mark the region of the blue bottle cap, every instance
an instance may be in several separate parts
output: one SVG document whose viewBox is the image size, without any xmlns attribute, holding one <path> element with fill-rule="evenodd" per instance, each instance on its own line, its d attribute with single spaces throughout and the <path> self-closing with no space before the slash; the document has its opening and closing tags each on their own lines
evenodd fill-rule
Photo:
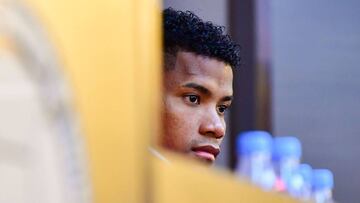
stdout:
<svg viewBox="0 0 360 203">
<path fill-rule="evenodd" d="M 273 153 L 273 159 L 276 160 L 280 160 L 284 158 L 294 157 L 295 158 L 300 159 L 301 157 L 302 152 L 300 140 L 295 137 L 291 137 L 289 136 L 287 137 L 275 137 L 273 141 L 273 147 L 272 145 Z"/>
<path fill-rule="evenodd" d="M 310 165 L 306 164 L 300 164 L 298 168 L 298 170 L 300 174 L 304 179 L 306 182 L 311 183 L 312 179 L 312 169 Z"/>
<path fill-rule="evenodd" d="M 332 189 L 334 185 L 334 181 L 332 172 L 330 170 L 326 169 L 314 169 L 312 173 L 312 185 L 314 190 L 328 189 Z"/>
<path fill-rule="evenodd" d="M 242 133 L 238 135 L 237 140 L 237 154 L 243 155 L 250 154 L 256 152 L 260 152 L 271 153 L 272 138 L 270 134 L 271 133 L 269 133 L 265 131 L 248 131 Z"/>
</svg>

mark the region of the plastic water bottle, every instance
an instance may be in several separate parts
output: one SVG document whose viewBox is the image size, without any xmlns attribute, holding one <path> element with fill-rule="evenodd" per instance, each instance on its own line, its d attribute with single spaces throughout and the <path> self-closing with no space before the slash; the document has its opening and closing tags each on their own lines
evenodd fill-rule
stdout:
<svg viewBox="0 0 360 203">
<path fill-rule="evenodd" d="M 247 177 L 250 181 L 259 186 L 265 190 L 272 190 L 274 186 L 276 176 L 272 167 L 271 162 L 271 153 L 272 139 L 271 135 L 267 132 L 263 131 L 250 131 L 242 133 L 238 136 L 237 143 L 237 150 L 238 158 L 237 169 L 236 174 Z"/>
<path fill-rule="evenodd" d="M 294 197 L 301 198 L 301 189 L 304 185 L 304 181 L 300 174 L 297 171 L 300 161 L 302 152 L 301 148 L 301 144 L 299 140 L 295 137 L 276 137 L 273 141 L 273 163 L 277 177 L 276 181 L 275 190 L 282 192 L 287 192 Z"/>
<path fill-rule="evenodd" d="M 312 169 L 310 165 L 306 164 L 300 164 L 297 171 L 301 176 L 303 180 L 303 184 L 301 190 L 301 199 L 305 200 L 309 200 L 311 199 L 312 189 Z"/>
<path fill-rule="evenodd" d="M 331 171 L 326 169 L 315 169 L 317 170 L 313 170 L 312 177 L 313 198 L 314 199 L 316 203 L 332 203 L 334 202 L 332 196 L 332 191 L 334 184 L 334 182 L 333 175 Z"/>
<path fill-rule="evenodd" d="M 299 199 L 308 201 L 311 200 L 311 184 L 312 180 L 311 178 L 312 172 L 312 168 L 307 164 L 300 164 L 292 173 L 289 179 L 286 184 L 287 190 L 287 192 L 291 194 L 290 195 Z"/>
</svg>

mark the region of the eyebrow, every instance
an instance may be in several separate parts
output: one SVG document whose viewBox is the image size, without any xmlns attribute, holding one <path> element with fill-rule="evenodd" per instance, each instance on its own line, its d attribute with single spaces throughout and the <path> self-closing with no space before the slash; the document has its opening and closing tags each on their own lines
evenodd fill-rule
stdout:
<svg viewBox="0 0 360 203">
<path fill-rule="evenodd" d="M 188 83 L 184 85 L 181 86 L 194 89 L 202 93 L 207 95 L 211 95 L 211 94 L 210 90 L 203 86 L 195 83 Z"/>
<path fill-rule="evenodd" d="M 202 93 L 207 95 L 211 95 L 211 91 L 205 87 L 196 83 L 188 83 L 184 85 L 181 86 L 194 89 Z M 233 96 L 226 96 L 221 99 L 222 102 L 232 101 L 233 100 Z"/>
<path fill-rule="evenodd" d="M 233 96 L 226 96 L 221 99 L 222 102 L 231 101 L 233 100 Z"/>
</svg>

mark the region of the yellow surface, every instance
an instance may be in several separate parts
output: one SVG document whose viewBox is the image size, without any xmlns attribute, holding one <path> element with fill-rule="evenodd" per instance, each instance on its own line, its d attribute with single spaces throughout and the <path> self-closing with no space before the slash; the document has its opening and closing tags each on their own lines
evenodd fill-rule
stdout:
<svg viewBox="0 0 360 203">
<path fill-rule="evenodd" d="M 294 202 L 293 200 L 281 195 L 270 193 L 265 193 L 247 183 L 235 181 L 234 177 L 227 173 L 217 172 L 193 163 L 189 163 L 176 156 L 167 154 L 171 161 L 170 165 L 156 159 L 149 159 L 147 148 L 150 142 L 150 137 L 156 137 L 160 132 L 159 111 L 161 67 L 160 49 L 160 2 L 153 0 L 131 0 L 125 1 L 117 0 L 97 1 L 83 0 L 27 0 L 47 30 L 50 38 L 57 50 L 63 65 L 66 76 L 70 79 L 84 132 L 91 178 L 91 184 L 94 202 L 100 203 L 131 202 L 181 203 L 193 202 L 197 203 L 224 202 L 262 202 Z"/>
<path fill-rule="evenodd" d="M 145 202 L 147 197 L 145 193 L 146 181 L 147 146 L 151 135 L 156 133 L 158 115 L 153 112 L 159 112 L 156 105 L 160 91 L 158 78 L 160 77 L 160 3 L 153 0 L 130 0 L 126 1 L 112 0 L 101 1 L 77 0 L 27 0 L 47 30 L 64 66 L 66 75 L 70 78 L 83 128 L 88 155 L 93 195 L 94 201 L 100 203 L 123 202 Z"/>
<path fill-rule="evenodd" d="M 222 202 L 227 203 L 296 203 L 296 201 L 284 195 L 270 192 L 264 192 L 243 180 L 237 179 L 231 174 L 223 171 L 212 170 L 204 166 L 199 165 L 195 163 L 191 163 L 187 160 L 173 154 L 165 153 L 165 156 L 170 160 L 171 164 L 167 164 L 155 158 L 153 159 L 154 175 L 154 202 L 159 203 L 218 203 Z"/>
</svg>

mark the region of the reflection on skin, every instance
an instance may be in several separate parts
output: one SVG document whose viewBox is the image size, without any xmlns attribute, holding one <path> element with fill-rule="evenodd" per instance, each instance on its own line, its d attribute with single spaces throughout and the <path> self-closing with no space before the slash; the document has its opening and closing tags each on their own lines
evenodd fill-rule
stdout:
<svg viewBox="0 0 360 203">
<path fill-rule="evenodd" d="M 176 56 L 175 60 L 174 67 L 170 69 L 166 69 L 164 76 L 163 120 L 164 124 L 164 136 L 162 140 L 164 146 L 170 149 L 184 154 L 207 163 L 213 163 L 220 151 L 220 145 L 226 130 L 226 125 L 224 117 L 224 113 L 231 104 L 233 91 L 232 87 L 233 75 L 231 66 L 223 62 L 213 58 L 203 56 L 190 52 L 179 51 Z"/>
</svg>

